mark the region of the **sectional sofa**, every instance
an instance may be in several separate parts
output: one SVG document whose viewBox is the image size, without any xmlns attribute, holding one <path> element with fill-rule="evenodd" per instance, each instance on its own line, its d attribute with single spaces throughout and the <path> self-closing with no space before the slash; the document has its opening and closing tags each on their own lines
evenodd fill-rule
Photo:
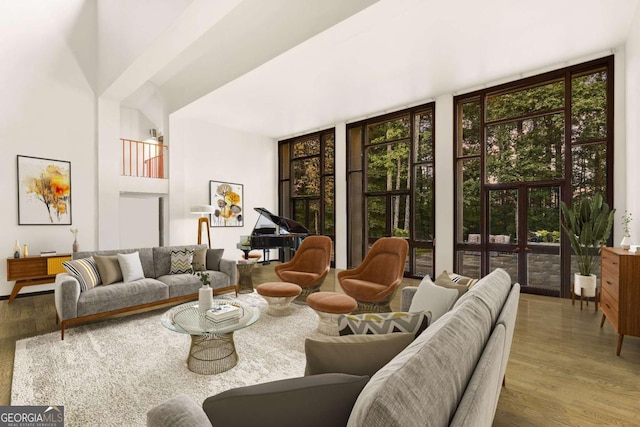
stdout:
<svg viewBox="0 0 640 427">
<path fill-rule="evenodd" d="M 332 373 L 324 373 L 229 390 L 208 398 L 200 406 L 184 395 L 176 396 L 151 409 L 147 414 L 148 427 L 237 426 L 360 426 L 367 427 L 450 426 L 491 426 L 495 413 L 505 374 L 516 319 L 520 287 L 517 283 L 512 286 L 510 276 L 503 270 L 498 269 L 479 281 L 455 303 L 451 310 L 438 319 L 387 363 L 369 377 L 365 375 L 354 375 L 351 368 L 336 366 Z M 327 338 L 329 347 L 334 346 L 338 340 L 379 339 L 376 335 L 349 336 Z M 405 287 L 402 294 L 402 305 L 407 308 L 417 289 Z M 377 352 L 365 346 L 366 351 L 360 355 L 365 360 Z M 357 345 L 350 351 L 352 361 Z M 387 344 L 378 341 L 377 349 Z"/>
<path fill-rule="evenodd" d="M 158 305 L 196 299 L 201 283 L 198 276 L 189 273 L 177 274 L 170 274 L 172 253 L 186 249 L 206 249 L 207 245 L 193 245 L 189 246 L 158 247 L 134 249 L 79 252 L 73 254 L 73 260 L 87 259 L 99 255 L 103 256 L 138 253 L 144 277 L 138 280 L 127 282 L 120 281 L 83 290 L 78 280 L 73 276 L 67 273 L 58 274 L 55 281 L 55 301 L 57 316 L 61 329 L 61 338 L 64 339 L 65 328 L 70 325 Z M 233 291 L 237 292 L 237 270 L 235 261 L 222 259 L 222 249 L 208 249 L 206 256 L 206 272 L 209 276 L 214 294 Z"/>
</svg>

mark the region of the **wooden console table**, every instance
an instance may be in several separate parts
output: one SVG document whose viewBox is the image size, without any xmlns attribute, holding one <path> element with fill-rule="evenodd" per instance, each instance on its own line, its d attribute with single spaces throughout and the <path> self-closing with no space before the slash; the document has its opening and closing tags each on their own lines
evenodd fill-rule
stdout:
<svg viewBox="0 0 640 427">
<path fill-rule="evenodd" d="M 616 356 L 620 355 L 624 335 L 640 336 L 640 254 L 632 254 L 620 248 L 602 248 L 601 257 L 601 307 L 603 312 L 600 327 L 604 324 L 605 318 L 609 321 L 619 335 L 616 351 Z"/>
<path fill-rule="evenodd" d="M 71 259 L 71 254 L 58 254 L 60 255 L 42 256 L 31 256 L 19 258 L 7 258 L 7 281 L 16 281 L 9 298 L 9 303 L 12 303 L 22 288 L 28 286 L 51 283 L 55 280 L 56 274 L 66 271 L 61 263 Z"/>
</svg>

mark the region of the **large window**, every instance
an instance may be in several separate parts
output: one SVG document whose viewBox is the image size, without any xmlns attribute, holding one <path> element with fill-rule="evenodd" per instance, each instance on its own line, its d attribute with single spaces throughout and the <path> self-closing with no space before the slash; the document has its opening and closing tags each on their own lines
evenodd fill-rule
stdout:
<svg viewBox="0 0 640 427">
<path fill-rule="evenodd" d="M 333 129 L 285 140 L 279 142 L 279 185 L 280 215 L 290 218 L 306 226 L 311 234 L 326 235 L 330 237 L 335 241 L 335 199 L 334 188 L 335 176 L 334 171 L 335 133 Z"/>
<path fill-rule="evenodd" d="M 514 281 L 520 281 L 524 291 L 552 295 L 568 295 L 571 267 L 570 247 L 561 234 L 560 201 L 570 204 L 599 192 L 603 192 L 607 201 L 612 207 L 613 132 L 613 56 L 534 77 L 456 97 L 455 156 L 456 198 L 455 221 L 455 255 L 457 272 L 478 277 L 498 267 L 506 268 Z"/>
<path fill-rule="evenodd" d="M 348 265 L 352 267 L 359 264 L 374 241 L 381 237 L 392 236 L 406 238 L 411 246 L 405 270 L 408 275 L 416 276 L 433 275 L 434 223 L 434 104 L 432 103 L 391 114 L 347 125 L 347 145 L 348 149 L 347 172 L 348 198 Z"/>
</svg>

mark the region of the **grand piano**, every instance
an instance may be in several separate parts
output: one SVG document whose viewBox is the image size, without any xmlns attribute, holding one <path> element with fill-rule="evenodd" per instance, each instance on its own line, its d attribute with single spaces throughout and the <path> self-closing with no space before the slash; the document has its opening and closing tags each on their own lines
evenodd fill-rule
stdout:
<svg viewBox="0 0 640 427">
<path fill-rule="evenodd" d="M 260 215 L 253 229 L 251 236 L 243 236 L 237 245 L 245 254 L 246 259 L 249 259 L 249 251 L 257 249 L 261 249 L 264 251 L 263 264 L 269 264 L 269 249 L 281 249 L 283 254 L 282 261 L 287 261 L 290 257 L 291 250 L 296 251 L 303 239 L 309 234 L 309 230 L 304 226 L 291 219 L 273 214 L 264 208 L 256 207 L 255 209 Z"/>
</svg>

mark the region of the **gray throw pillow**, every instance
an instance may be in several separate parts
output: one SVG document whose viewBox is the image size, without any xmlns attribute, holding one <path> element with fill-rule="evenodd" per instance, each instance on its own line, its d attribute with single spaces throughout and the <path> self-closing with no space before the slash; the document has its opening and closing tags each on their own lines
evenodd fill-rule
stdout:
<svg viewBox="0 0 640 427">
<path fill-rule="evenodd" d="M 434 282 L 435 285 L 441 286 L 450 289 L 454 289 L 458 291 L 458 299 L 465 293 L 469 290 L 469 286 L 458 284 L 452 281 L 449 275 L 445 270 L 436 279 Z"/>
<path fill-rule="evenodd" d="M 413 341 L 415 335 L 411 333 L 395 333 L 382 335 L 352 335 L 336 337 L 325 337 L 318 339 L 305 339 L 305 347 L 306 363 L 305 375 L 315 375 L 325 373 L 342 373 L 356 375 L 365 375 L 372 376 Z"/>
<path fill-rule="evenodd" d="M 122 272 L 116 255 L 102 256 L 98 255 L 94 255 L 93 257 L 97 266 L 103 285 L 105 285 L 123 281 Z"/>
<path fill-rule="evenodd" d="M 224 249 L 207 249 L 206 256 L 206 269 L 213 271 L 219 271 L 219 265 L 223 255 Z"/>
</svg>

